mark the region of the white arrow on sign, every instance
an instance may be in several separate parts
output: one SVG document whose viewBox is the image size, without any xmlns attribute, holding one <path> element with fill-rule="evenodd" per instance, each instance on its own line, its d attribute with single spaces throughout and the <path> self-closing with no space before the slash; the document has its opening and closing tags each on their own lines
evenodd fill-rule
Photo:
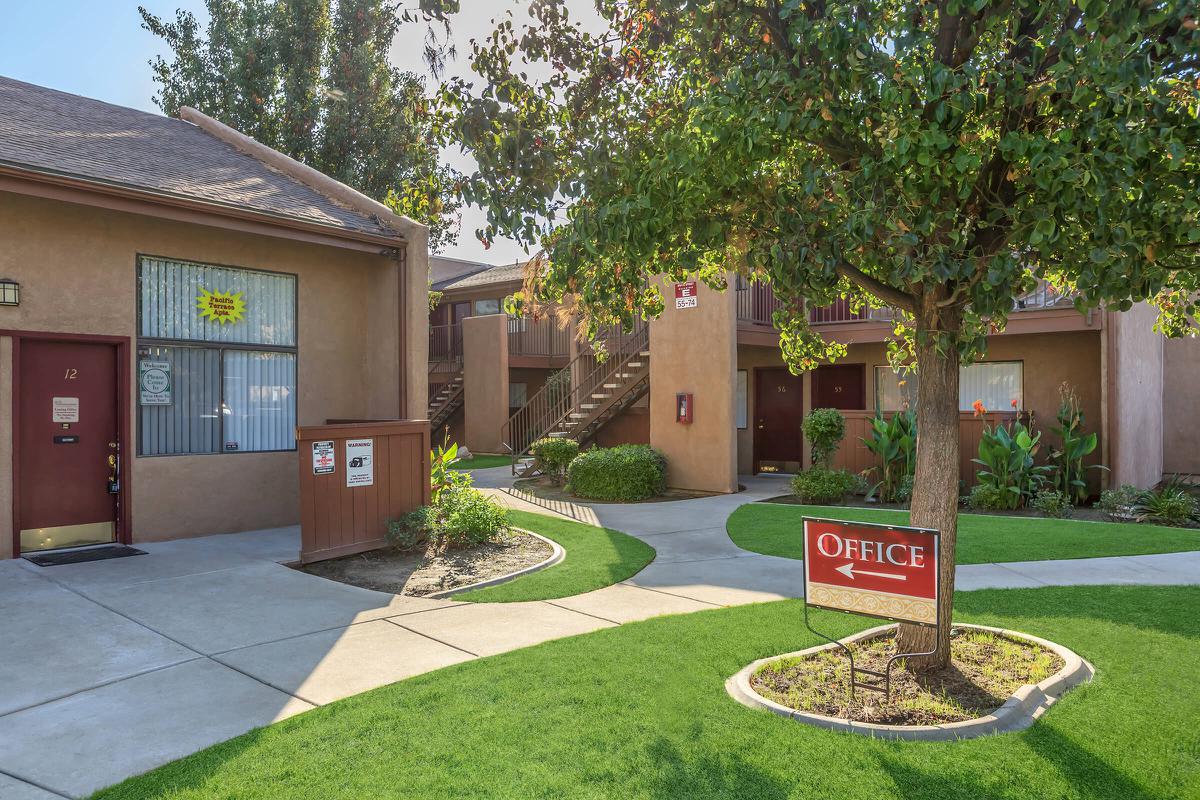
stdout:
<svg viewBox="0 0 1200 800">
<path fill-rule="evenodd" d="M 907 576 L 903 574 L 894 574 L 854 569 L 853 563 L 848 563 L 835 569 L 853 581 L 856 574 L 858 574 L 903 581 L 907 580 Z"/>
</svg>

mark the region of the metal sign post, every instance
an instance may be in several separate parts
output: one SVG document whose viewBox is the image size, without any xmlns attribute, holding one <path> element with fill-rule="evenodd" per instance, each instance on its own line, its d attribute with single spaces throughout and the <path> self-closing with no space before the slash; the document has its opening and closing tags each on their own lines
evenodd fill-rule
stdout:
<svg viewBox="0 0 1200 800">
<path fill-rule="evenodd" d="M 804 517 L 803 522 L 804 563 L 804 622 L 809 631 L 845 650 L 850 662 L 852 701 L 855 687 L 877 691 L 890 698 L 890 675 L 894 662 L 902 658 L 926 656 L 936 653 L 941 643 L 937 621 L 940 587 L 938 564 L 940 539 L 938 530 Z M 852 650 L 843 643 L 813 628 L 809 621 L 808 611 L 810 607 L 839 611 L 907 623 L 935 627 L 935 642 L 933 651 L 896 654 L 889 659 L 883 672 L 856 667 Z M 883 681 L 860 680 L 860 675 Z"/>
</svg>

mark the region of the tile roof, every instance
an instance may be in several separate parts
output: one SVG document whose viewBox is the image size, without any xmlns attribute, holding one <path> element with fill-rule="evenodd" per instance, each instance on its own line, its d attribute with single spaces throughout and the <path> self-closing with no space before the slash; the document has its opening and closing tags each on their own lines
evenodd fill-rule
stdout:
<svg viewBox="0 0 1200 800">
<path fill-rule="evenodd" d="M 220 205 L 353 232 L 398 239 L 398 234 L 365 214 L 350 209 L 187 122 L 78 96 L 0 76 L 0 165 L 41 172 Z"/>
<path fill-rule="evenodd" d="M 437 291 L 442 291 L 485 286 L 489 285 L 524 280 L 525 261 L 512 264 L 492 266 L 486 266 L 481 269 L 434 284 L 432 288 Z"/>
</svg>

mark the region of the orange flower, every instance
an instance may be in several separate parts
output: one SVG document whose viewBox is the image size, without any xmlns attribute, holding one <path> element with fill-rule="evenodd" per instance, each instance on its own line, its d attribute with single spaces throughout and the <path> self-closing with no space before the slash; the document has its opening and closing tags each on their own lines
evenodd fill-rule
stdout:
<svg viewBox="0 0 1200 800">
<path fill-rule="evenodd" d="M 1018 400 L 1014 398 L 1014 399 L 1011 400 L 1011 405 L 1014 410 L 1018 408 Z"/>
<path fill-rule="evenodd" d="M 974 411 L 974 415 L 977 417 L 983 416 L 987 413 L 987 409 L 983 405 L 982 401 L 977 399 L 972 405 Z"/>
</svg>

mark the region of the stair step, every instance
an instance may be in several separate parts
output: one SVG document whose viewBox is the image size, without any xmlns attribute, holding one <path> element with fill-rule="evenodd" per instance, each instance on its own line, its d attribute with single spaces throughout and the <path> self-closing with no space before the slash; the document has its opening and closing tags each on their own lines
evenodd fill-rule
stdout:
<svg viewBox="0 0 1200 800">
<path fill-rule="evenodd" d="M 649 358 L 650 356 L 650 351 L 648 350 L 644 350 L 639 353 L 639 356 L 645 358 Z"/>
<path fill-rule="evenodd" d="M 615 389 L 619 388 L 623 385 L 619 383 L 606 383 L 602 384 L 602 388 L 607 389 Z"/>
<path fill-rule="evenodd" d="M 643 366 L 643 362 L 633 362 L 631 361 L 626 364 L 627 367 L 632 368 L 639 368 Z"/>
<path fill-rule="evenodd" d="M 585 413 L 573 412 L 569 414 L 570 418 L 574 419 L 578 419 L 585 418 L 590 415 Z"/>
<path fill-rule="evenodd" d="M 611 394 L 601 393 L 593 393 L 590 398 L 603 400 L 604 399 L 609 399 L 613 396 Z"/>
<path fill-rule="evenodd" d="M 579 403 L 579 408 L 586 410 L 593 410 L 599 407 L 599 404 L 587 403 Z"/>
<path fill-rule="evenodd" d="M 552 431 L 546 434 L 548 438 L 562 438 L 568 436 L 568 432 L 564 431 Z"/>
</svg>

